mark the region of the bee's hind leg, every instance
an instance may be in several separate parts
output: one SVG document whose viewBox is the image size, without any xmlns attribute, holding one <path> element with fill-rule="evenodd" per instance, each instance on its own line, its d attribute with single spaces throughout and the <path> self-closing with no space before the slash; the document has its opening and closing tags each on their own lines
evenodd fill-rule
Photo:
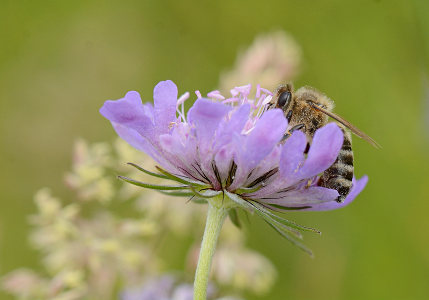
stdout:
<svg viewBox="0 0 429 300">
<path fill-rule="evenodd" d="M 291 129 L 286 132 L 280 142 L 282 143 L 288 138 L 289 138 L 294 131 L 303 129 L 303 127 L 305 132 L 305 124 L 300 124 L 293 126 Z"/>
</svg>

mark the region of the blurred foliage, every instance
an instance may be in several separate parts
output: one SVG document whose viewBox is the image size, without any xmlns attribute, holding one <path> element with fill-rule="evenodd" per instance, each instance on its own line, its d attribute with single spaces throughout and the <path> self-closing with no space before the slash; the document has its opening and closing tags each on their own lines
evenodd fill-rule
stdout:
<svg viewBox="0 0 429 300">
<path fill-rule="evenodd" d="M 272 260 L 279 272 L 279 280 L 266 299 L 427 299 L 429 292 L 429 236 L 425 230 L 429 225 L 426 213 L 429 208 L 428 141 L 428 98 L 424 96 L 424 79 L 429 74 L 429 4 L 426 0 L 302 1 L 120 1 L 3 1 L 0 5 L 0 150 L 2 205 L 0 212 L 0 274 L 22 266 L 39 268 L 39 257 L 28 244 L 27 216 L 36 212 L 31 195 L 42 186 L 51 186 L 55 195 L 70 199 L 70 191 L 62 187 L 62 174 L 70 164 L 73 142 L 79 135 L 91 141 L 110 141 L 115 135 L 109 124 L 97 113 L 104 100 L 121 98 L 128 90 L 137 89 L 144 99 L 151 100 L 151 89 L 160 80 L 173 79 L 179 87 L 179 93 L 200 89 L 203 93 L 216 88 L 220 74 L 233 67 L 237 51 L 249 46 L 257 34 L 275 30 L 286 30 L 301 45 L 303 66 L 295 85 L 311 85 L 326 93 L 336 102 L 336 111 L 376 139 L 384 147 L 379 151 L 354 138 L 356 175 L 369 174 L 369 185 L 352 206 L 333 212 L 291 213 L 291 218 L 322 230 L 322 238 L 307 235 L 307 243 L 317 255 L 313 260 L 283 241 L 262 222 L 252 217 L 248 226 L 249 244 Z M 178 269 L 183 268 L 182 256 L 170 254 Z M 190 240 L 182 241 L 177 251 L 183 254 Z M 114 177 L 117 172 L 111 171 L 107 175 Z M 127 210 L 119 205 L 118 210 Z"/>
</svg>

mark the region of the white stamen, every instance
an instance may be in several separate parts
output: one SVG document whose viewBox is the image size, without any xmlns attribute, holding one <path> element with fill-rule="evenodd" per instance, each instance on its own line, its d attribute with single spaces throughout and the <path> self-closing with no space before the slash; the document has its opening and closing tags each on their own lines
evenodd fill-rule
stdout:
<svg viewBox="0 0 429 300">
<path fill-rule="evenodd" d="M 261 89 L 260 84 L 257 84 L 256 90 L 256 94 L 255 97 L 258 98 L 259 98 L 261 93 Z"/>
<path fill-rule="evenodd" d="M 272 94 L 270 95 L 268 95 L 264 100 L 262 103 L 262 106 L 264 106 L 269 103 L 272 99 Z"/>
<path fill-rule="evenodd" d="M 210 92 L 207 94 L 207 97 L 216 99 L 220 100 L 224 100 L 226 98 L 217 90 Z"/>
<path fill-rule="evenodd" d="M 190 94 L 191 93 L 187 92 L 185 93 L 179 97 L 179 99 L 177 101 L 177 105 L 178 107 L 181 103 L 182 104 L 189 98 Z"/>
<path fill-rule="evenodd" d="M 223 104 L 237 102 L 241 99 L 237 98 L 229 98 L 221 102 L 223 103 L 225 103 Z"/>
</svg>

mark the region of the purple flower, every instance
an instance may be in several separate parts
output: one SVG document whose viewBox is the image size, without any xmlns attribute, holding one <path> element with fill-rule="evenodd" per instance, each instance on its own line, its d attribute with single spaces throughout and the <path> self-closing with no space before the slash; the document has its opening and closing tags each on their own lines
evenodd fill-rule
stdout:
<svg viewBox="0 0 429 300">
<path fill-rule="evenodd" d="M 121 300 L 193 300 L 193 286 L 190 284 L 180 282 L 176 276 L 169 274 L 158 277 L 149 278 L 142 286 L 132 288 L 128 288 L 123 291 L 120 296 Z M 215 285 L 209 284 L 208 295 L 209 299 L 214 299 L 216 292 Z"/>
<path fill-rule="evenodd" d="M 250 98 L 251 85 L 231 89 L 231 98 L 226 98 L 217 91 L 210 92 L 206 98 L 202 98 L 200 92 L 196 92 L 198 98 L 185 116 L 184 103 L 189 97 L 189 92 L 178 98 L 177 86 L 171 81 L 162 81 L 154 88 L 154 105 L 148 103 L 142 104 L 138 92 L 128 92 L 124 98 L 115 101 L 107 100 L 99 112 L 110 121 L 117 133 L 132 146 L 152 156 L 159 163 L 158 173 L 153 173 L 134 165 L 142 171 L 158 177 L 175 180 L 181 184 L 176 186 L 160 186 L 143 183 L 125 177 L 121 179 L 140 186 L 168 191 L 175 195 L 192 196 L 192 200 L 199 201 L 220 195 L 230 199 L 238 206 L 255 212 L 266 220 L 278 231 L 288 239 L 299 244 L 293 237 L 301 237 L 297 229 L 309 229 L 279 217 L 270 211 L 283 211 L 292 209 L 311 210 L 329 210 L 343 207 L 352 201 L 366 185 L 367 176 L 353 182 L 353 186 L 344 203 L 337 203 L 338 191 L 318 186 L 318 180 L 321 173 L 332 165 L 337 157 L 343 142 L 343 133 L 335 123 L 331 123 L 321 128 L 315 133 L 308 155 L 303 154 L 308 140 L 302 132 L 296 130 L 284 143 L 280 143 L 288 127 L 288 123 L 281 109 L 266 110 L 266 104 L 271 100 L 272 94 L 268 91 L 257 86 L 255 99 Z"/>
</svg>

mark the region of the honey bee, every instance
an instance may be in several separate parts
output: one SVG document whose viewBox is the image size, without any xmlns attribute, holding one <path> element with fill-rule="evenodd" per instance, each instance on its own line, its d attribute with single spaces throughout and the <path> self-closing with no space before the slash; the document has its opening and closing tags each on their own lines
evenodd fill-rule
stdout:
<svg viewBox="0 0 429 300">
<path fill-rule="evenodd" d="M 307 153 L 316 130 L 325 125 L 329 122 L 329 117 L 335 120 L 343 132 L 344 136 L 343 145 L 335 162 L 326 170 L 322 174 L 317 184 L 319 186 L 337 190 L 339 194 L 337 202 L 343 202 L 351 190 L 354 171 L 353 163 L 354 159 L 351 143 L 351 135 L 350 131 L 367 141 L 375 147 L 379 149 L 379 145 L 370 137 L 341 117 L 332 112 L 335 103 L 325 95 L 313 88 L 309 87 L 302 87 L 294 92 L 292 84 L 288 84 L 279 86 L 275 92 L 272 100 L 267 105 L 267 109 L 274 108 L 279 108 L 283 110 L 284 114 L 288 121 L 288 129 L 283 138 L 283 143 L 295 130 L 300 130 L 305 133 L 308 141 L 305 153 Z"/>
</svg>

